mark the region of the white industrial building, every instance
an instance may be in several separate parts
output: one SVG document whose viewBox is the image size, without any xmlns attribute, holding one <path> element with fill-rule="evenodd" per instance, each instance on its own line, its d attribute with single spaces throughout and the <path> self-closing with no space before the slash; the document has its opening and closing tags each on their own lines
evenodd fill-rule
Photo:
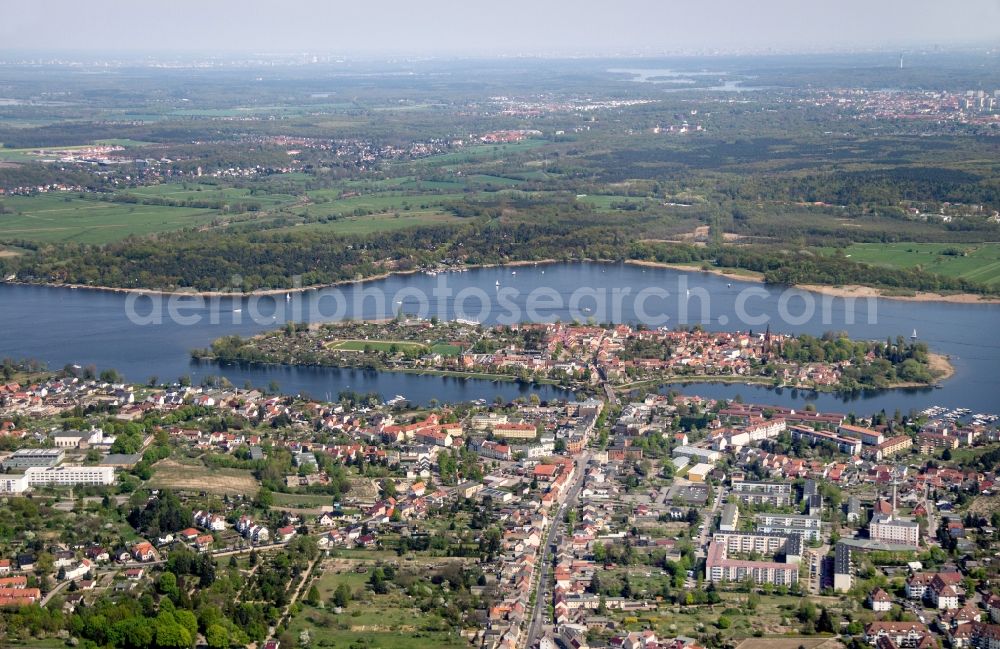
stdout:
<svg viewBox="0 0 1000 649">
<path fill-rule="evenodd" d="M 7 493 L 23 493 L 34 487 L 43 486 L 107 486 L 115 483 L 115 471 L 113 467 L 91 466 L 60 466 L 56 467 L 29 467 L 23 475 L 17 476 L 7 475 L 0 477 L 0 492 Z"/>
</svg>

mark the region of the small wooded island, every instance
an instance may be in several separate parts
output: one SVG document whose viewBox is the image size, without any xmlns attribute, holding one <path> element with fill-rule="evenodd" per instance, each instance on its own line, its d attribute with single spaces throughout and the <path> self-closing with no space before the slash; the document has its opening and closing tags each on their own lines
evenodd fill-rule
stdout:
<svg viewBox="0 0 1000 649">
<path fill-rule="evenodd" d="M 249 338 L 228 336 L 215 340 L 209 349 L 192 350 L 193 358 L 228 363 L 301 365 L 444 374 L 461 377 L 555 384 L 580 391 L 621 390 L 681 381 L 729 381 L 825 391 L 846 391 L 928 385 L 952 373 L 946 358 L 930 353 L 926 344 L 899 337 L 882 341 L 851 340 L 842 332 L 829 332 L 820 337 L 759 331 L 711 332 L 699 328 L 653 329 L 626 325 L 526 324 L 487 327 L 473 323 L 399 317 L 388 321 L 350 321 L 314 326 L 287 324 L 284 328 Z"/>
</svg>

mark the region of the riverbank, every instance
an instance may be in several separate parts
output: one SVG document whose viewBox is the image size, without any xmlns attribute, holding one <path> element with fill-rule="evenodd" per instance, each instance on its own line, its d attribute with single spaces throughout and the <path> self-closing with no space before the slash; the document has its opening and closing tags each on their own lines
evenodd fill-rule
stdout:
<svg viewBox="0 0 1000 649">
<path fill-rule="evenodd" d="M 490 381 L 519 382 L 531 385 L 543 385 L 561 388 L 569 391 L 582 389 L 578 386 L 562 386 L 558 381 L 542 378 L 531 378 L 524 381 L 518 377 L 504 374 L 495 374 L 480 372 L 465 372 L 453 370 L 442 370 L 430 368 L 397 368 L 385 367 L 375 371 L 395 372 L 416 375 L 439 376 L 453 378 Z M 351 369 L 350 367 L 328 366 L 343 369 Z"/>
<path fill-rule="evenodd" d="M 775 385 L 773 378 L 767 377 L 720 375 L 680 375 L 676 376 L 653 379 L 615 386 L 614 391 L 626 393 L 637 389 L 682 384 L 717 384 L 758 386 L 774 389 L 786 389 L 817 393 L 844 394 L 852 392 L 837 385 L 826 385 L 818 386 L 787 384 Z M 946 357 L 936 354 L 929 354 L 929 368 L 935 375 L 935 383 L 943 382 L 955 374 L 955 370 Z M 934 383 L 906 382 L 896 382 L 882 387 L 862 386 L 862 390 L 889 390 L 933 387 Z"/>
<path fill-rule="evenodd" d="M 430 368 L 392 367 L 364 367 L 347 364 L 308 363 L 256 361 L 232 359 L 210 355 L 196 355 L 192 352 L 191 357 L 193 361 L 222 367 L 227 366 L 241 366 L 261 368 L 288 368 L 299 367 L 303 368 L 374 372 L 395 373 L 419 376 L 432 376 L 489 382 L 522 383 L 534 386 L 546 386 L 569 391 L 585 390 L 586 386 L 574 385 L 566 386 L 553 379 L 537 378 L 522 379 L 516 376 L 483 372 L 467 372 L 455 370 L 446 370 Z"/>
<path fill-rule="evenodd" d="M 260 289 L 246 292 L 232 291 L 199 291 L 192 288 L 164 289 L 111 287 L 49 282 L 32 282 L 12 281 L 4 282 L 12 285 L 39 286 L 129 294 L 170 296 L 177 295 L 210 298 L 236 298 L 276 296 L 301 293 L 382 280 L 392 277 L 420 274 L 445 274 L 484 268 L 520 267 L 556 264 L 559 260 L 547 258 L 538 260 L 515 260 L 491 264 L 470 264 L 439 269 L 390 270 L 373 275 L 324 284 L 278 289 Z M 885 289 L 858 285 L 833 286 L 829 285 L 801 284 L 793 287 L 803 290 L 843 298 L 873 298 L 919 302 L 939 302 L 965 304 L 1000 304 L 1000 298 L 965 293 L 945 294 L 918 291 L 905 295 L 892 294 Z M 703 267 L 699 264 L 666 263 L 648 260 L 628 259 L 623 264 L 652 268 L 660 268 L 686 272 L 705 273 L 737 281 L 764 283 L 764 274 L 754 271 L 732 268 Z M 580 261 L 588 263 L 615 263 L 610 260 L 585 259 Z"/>
<path fill-rule="evenodd" d="M 910 295 L 895 295 L 884 290 L 872 287 L 856 285 L 835 286 L 811 285 L 797 285 L 796 288 L 842 298 L 874 298 L 918 302 L 940 302 L 964 304 L 1000 304 L 1000 298 L 965 293 L 947 294 L 917 291 Z"/>
<path fill-rule="evenodd" d="M 700 265 L 660 262 L 645 260 L 625 260 L 624 263 L 630 265 L 653 268 L 662 268 L 688 272 L 701 272 L 739 281 L 752 282 L 763 282 L 764 275 L 755 271 L 736 269 L 716 268 L 714 267 L 704 268 Z"/>
<path fill-rule="evenodd" d="M 939 302 L 969 304 L 1000 304 L 1000 297 L 992 297 L 966 293 L 946 294 L 916 291 L 911 295 L 897 295 L 880 288 L 856 285 L 833 286 L 829 285 L 801 284 L 793 287 L 803 290 L 843 298 L 873 298 L 920 302 Z M 728 268 L 702 267 L 698 265 L 692 265 L 641 260 L 626 260 L 625 264 L 657 268 L 664 268 L 688 272 L 701 272 L 739 281 L 756 282 L 764 282 L 764 275 L 760 272 Z"/>
<path fill-rule="evenodd" d="M 146 288 L 113 287 L 50 282 L 4 281 L 0 283 L 21 286 L 56 288 L 95 291 L 111 293 L 168 296 L 190 296 L 208 298 L 238 298 L 276 296 L 301 293 L 383 280 L 396 276 L 403 276 L 421 274 L 446 274 L 478 269 L 545 265 L 561 263 L 559 260 L 547 258 L 539 260 L 517 260 L 492 264 L 472 264 L 436 269 L 423 269 L 393 270 L 353 279 L 346 279 L 331 283 L 279 289 L 259 289 L 247 292 L 233 291 L 201 291 L 188 287 L 184 287 L 173 290 Z"/>
</svg>

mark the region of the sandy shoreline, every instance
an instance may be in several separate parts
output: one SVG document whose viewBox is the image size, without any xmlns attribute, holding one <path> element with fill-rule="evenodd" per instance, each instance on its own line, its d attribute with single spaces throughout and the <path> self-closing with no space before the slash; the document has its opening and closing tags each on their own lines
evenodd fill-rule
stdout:
<svg viewBox="0 0 1000 649">
<path fill-rule="evenodd" d="M 687 272 L 706 273 L 740 281 L 751 282 L 763 282 L 763 274 L 752 271 L 746 271 L 746 275 L 721 269 L 711 268 L 707 269 L 683 264 L 678 264 L 641 260 L 626 260 L 624 263 L 631 265 L 655 268 L 663 268 Z"/>
<path fill-rule="evenodd" d="M 912 295 L 898 295 L 886 294 L 883 289 L 858 285 L 845 285 L 841 286 L 806 284 L 801 284 L 794 287 L 803 290 L 843 298 L 873 298 L 920 302 L 940 302 L 970 304 L 1000 304 L 1000 298 L 965 293 L 957 294 L 942 294 L 930 292 L 916 292 Z M 763 274 L 750 271 L 745 274 L 736 273 L 723 269 L 711 268 L 705 269 L 689 265 L 640 260 L 625 260 L 627 264 L 650 267 L 671 269 L 681 271 L 707 273 L 739 281 L 752 282 L 763 282 Z"/>
<path fill-rule="evenodd" d="M 938 375 L 936 378 L 938 382 L 942 382 L 952 377 L 957 372 L 947 356 L 932 352 L 928 354 L 928 362 L 930 370 Z"/>
<path fill-rule="evenodd" d="M 235 298 L 278 295 L 304 292 L 381 280 L 394 276 L 412 275 L 427 272 L 447 273 L 480 268 L 515 267 L 561 263 L 555 259 L 517 260 L 494 264 L 470 264 L 436 271 L 432 269 L 393 270 L 357 279 L 343 280 L 332 283 L 280 289 L 261 289 L 248 292 L 202 291 L 184 288 L 174 290 L 110 287 L 48 282 L 22 282 L 16 281 L 2 282 L 14 285 L 77 289 L 129 294 L 198 296 L 203 297 L 226 297 Z M 920 302 L 937 302 L 971 304 L 1000 304 L 1000 297 L 985 297 L 975 294 L 941 294 L 929 292 L 917 292 L 913 295 L 897 295 L 885 294 L 884 290 L 873 287 L 854 285 L 837 286 L 805 284 L 793 287 L 821 294 L 844 298 L 873 298 Z M 705 269 L 689 265 L 632 259 L 622 262 L 629 265 L 668 269 L 693 273 L 706 273 L 737 281 L 763 283 L 763 274 L 750 271 L 738 273 L 723 269 L 711 268 Z M 609 260 L 582 260 L 594 263 L 614 263 Z"/>
<path fill-rule="evenodd" d="M 798 285 L 797 288 L 837 297 L 850 298 L 874 298 L 919 302 L 939 302 L 969 304 L 1000 304 L 1000 298 L 965 293 L 955 294 L 942 294 L 930 292 L 916 292 L 912 295 L 897 295 L 887 294 L 882 290 L 877 288 L 857 285 L 832 286 L 824 285 Z"/>
</svg>

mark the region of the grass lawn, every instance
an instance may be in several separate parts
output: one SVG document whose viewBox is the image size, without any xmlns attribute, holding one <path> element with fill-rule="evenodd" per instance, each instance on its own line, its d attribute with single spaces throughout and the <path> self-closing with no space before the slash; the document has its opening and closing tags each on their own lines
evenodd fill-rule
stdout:
<svg viewBox="0 0 1000 649">
<path fill-rule="evenodd" d="M 92 244 L 101 244 L 120 240 L 132 235 L 147 235 L 207 224 L 217 217 L 217 211 L 192 208 L 109 203 L 66 193 L 62 194 L 46 194 L 28 197 L 18 196 L 3 198 L 0 202 L 10 213 L 0 215 L 0 240 L 24 240 L 42 243 L 72 242 Z"/>
<path fill-rule="evenodd" d="M 843 251 L 853 261 L 875 265 L 906 269 L 918 267 L 925 271 L 949 277 L 961 278 L 995 288 L 1000 287 L 1000 243 L 964 244 L 914 243 L 894 243 L 890 244 L 854 244 Z M 943 254 L 947 252 L 959 252 L 962 254 Z"/>
<path fill-rule="evenodd" d="M 462 352 L 462 348 L 460 346 L 443 343 L 439 343 L 432 346 L 429 350 L 433 353 L 440 354 L 443 356 L 457 356 Z"/>
<path fill-rule="evenodd" d="M 389 352 L 395 346 L 399 352 L 409 351 L 420 353 L 426 351 L 427 347 L 420 343 L 401 341 L 352 340 L 338 340 L 326 342 L 326 348 L 337 350 L 361 352 L 367 348 L 377 352 Z"/>
</svg>

